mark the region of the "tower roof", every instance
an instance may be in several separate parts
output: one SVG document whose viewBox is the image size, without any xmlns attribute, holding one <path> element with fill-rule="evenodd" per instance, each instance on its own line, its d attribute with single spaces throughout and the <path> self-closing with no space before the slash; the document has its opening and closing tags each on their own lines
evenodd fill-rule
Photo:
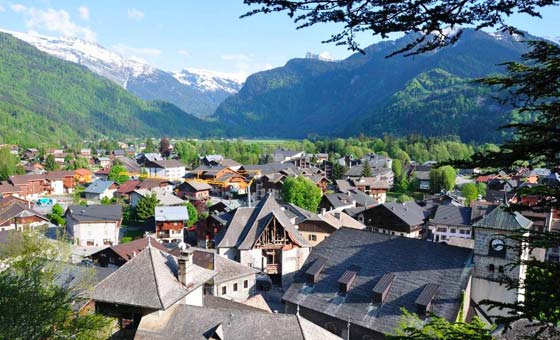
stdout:
<svg viewBox="0 0 560 340">
<path fill-rule="evenodd" d="M 479 221 L 474 224 L 473 223 L 473 227 L 485 228 L 503 230 L 507 230 L 512 231 L 520 229 L 527 229 L 532 226 L 533 222 L 522 215 L 516 211 L 514 212 L 506 210 L 506 206 L 499 206 L 493 210 L 483 218 Z"/>
</svg>

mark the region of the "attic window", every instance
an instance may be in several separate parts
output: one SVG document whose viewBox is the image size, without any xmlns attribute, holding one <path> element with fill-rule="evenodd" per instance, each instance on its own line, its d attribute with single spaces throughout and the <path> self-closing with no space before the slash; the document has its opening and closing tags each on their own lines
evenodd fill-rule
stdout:
<svg viewBox="0 0 560 340">
<path fill-rule="evenodd" d="M 314 263 L 307 269 L 306 274 L 306 280 L 308 284 L 314 284 L 318 282 L 318 278 L 326 263 L 327 262 L 325 258 L 320 257 L 316 259 Z"/>
<path fill-rule="evenodd" d="M 434 284 L 426 284 L 424 288 L 414 303 L 417 305 L 417 311 L 419 315 L 424 315 L 431 310 L 432 301 L 436 294 L 439 288 L 439 285 Z"/>
<path fill-rule="evenodd" d="M 353 283 L 357 276 L 358 270 L 359 272 L 359 267 L 355 266 L 351 266 L 348 270 L 345 271 L 338 281 L 339 287 L 339 292 L 341 295 L 345 295 L 350 289 Z"/>
<path fill-rule="evenodd" d="M 385 273 L 377 283 L 373 289 L 373 303 L 378 304 L 384 302 L 386 298 L 394 280 L 396 274 L 390 273 Z"/>
</svg>

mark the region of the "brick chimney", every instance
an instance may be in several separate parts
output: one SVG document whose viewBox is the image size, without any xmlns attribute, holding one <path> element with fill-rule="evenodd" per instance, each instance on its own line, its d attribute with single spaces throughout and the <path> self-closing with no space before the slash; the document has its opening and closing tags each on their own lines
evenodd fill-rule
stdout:
<svg viewBox="0 0 560 340">
<path fill-rule="evenodd" d="M 178 278 L 180 282 L 183 286 L 188 287 L 193 284 L 192 270 L 191 266 L 192 262 L 192 254 L 187 253 L 183 251 L 178 258 Z"/>
</svg>

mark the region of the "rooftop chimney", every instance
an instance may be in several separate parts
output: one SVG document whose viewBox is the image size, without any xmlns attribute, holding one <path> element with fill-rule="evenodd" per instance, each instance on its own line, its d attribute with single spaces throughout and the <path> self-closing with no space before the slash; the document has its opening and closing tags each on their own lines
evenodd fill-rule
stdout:
<svg viewBox="0 0 560 340">
<path fill-rule="evenodd" d="M 178 276 L 179 280 L 183 286 L 188 287 L 193 284 L 192 270 L 191 266 L 192 262 L 192 255 L 187 253 L 182 253 L 178 259 Z"/>
<path fill-rule="evenodd" d="M 436 284 L 429 283 L 431 284 L 426 284 L 424 288 L 421 293 L 416 300 L 415 303 L 417 307 L 417 313 L 422 316 L 425 316 L 428 311 L 430 311 L 433 299 L 437 293 L 439 286 Z"/>
<path fill-rule="evenodd" d="M 387 296 L 391 287 L 395 277 L 395 274 L 391 273 L 385 273 L 377 283 L 373 289 L 373 303 L 383 303 Z"/>
<path fill-rule="evenodd" d="M 323 269 L 327 261 L 325 258 L 320 257 L 316 259 L 314 263 L 307 269 L 306 274 L 307 283 L 309 284 L 313 284 L 318 282 L 318 279 L 319 275 Z"/>
</svg>

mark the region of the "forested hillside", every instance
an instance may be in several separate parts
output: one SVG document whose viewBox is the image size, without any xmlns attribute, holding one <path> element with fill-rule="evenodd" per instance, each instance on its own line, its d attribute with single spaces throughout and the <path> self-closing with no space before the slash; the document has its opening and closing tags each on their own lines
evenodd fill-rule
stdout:
<svg viewBox="0 0 560 340">
<path fill-rule="evenodd" d="M 491 99 L 487 90 L 471 82 L 476 78 L 503 71 L 501 63 L 518 59 L 527 48 L 518 36 L 511 36 L 504 34 L 490 34 L 480 31 L 466 30 L 458 44 L 425 54 L 411 57 L 396 56 L 385 58 L 391 53 L 406 45 L 415 36 L 406 36 L 395 41 L 386 41 L 367 47 L 365 55 L 357 53 L 342 61 L 332 62 L 313 59 L 293 59 L 283 67 L 251 75 L 238 94 L 227 99 L 216 111 L 216 117 L 234 129 L 235 134 L 249 136 L 302 138 L 310 135 L 354 136 L 360 133 L 377 136 L 387 133 L 404 135 L 417 132 L 429 136 L 442 136 L 457 133 L 464 141 L 500 141 L 501 135 L 494 130 L 508 119 L 509 108 L 497 106 Z M 482 128 L 473 132 L 473 126 Z"/>
<path fill-rule="evenodd" d="M 221 132 L 217 124 L 206 122 L 186 113 L 173 105 L 161 102 L 146 102 L 136 97 L 112 82 L 91 72 L 84 67 L 52 57 L 21 41 L 7 34 L 0 33 L 0 142 L 27 144 L 41 142 L 70 141 L 80 139 L 93 139 L 109 136 L 117 138 L 128 136 L 182 136 L 199 137 Z"/>
</svg>

